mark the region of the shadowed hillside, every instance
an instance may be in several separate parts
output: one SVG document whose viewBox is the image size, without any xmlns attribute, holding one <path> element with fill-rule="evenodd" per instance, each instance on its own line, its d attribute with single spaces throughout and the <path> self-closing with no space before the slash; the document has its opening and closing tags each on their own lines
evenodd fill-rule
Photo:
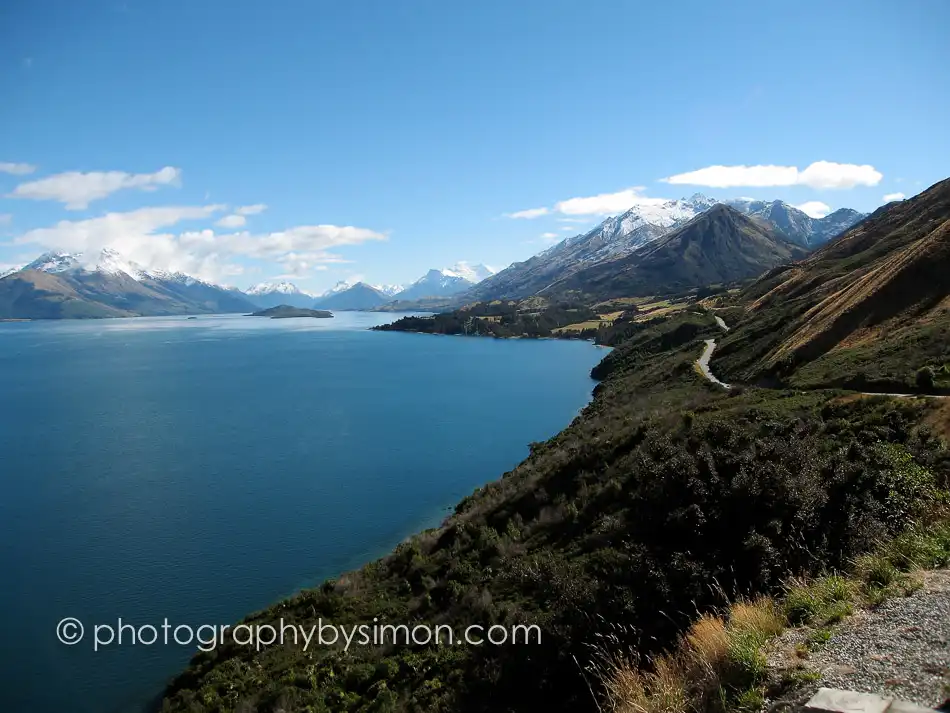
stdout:
<svg viewBox="0 0 950 713">
<path fill-rule="evenodd" d="M 927 367 L 939 372 L 950 357 L 950 179 L 934 186 L 914 198 L 887 206 L 795 266 L 767 275 L 745 291 L 739 300 L 748 310 L 741 328 L 724 339 L 716 359 L 720 369 L 740 380 L 775 376 L 800 385 L 869 383 L 894 389 L 914 384 L 916 370 Z"/>
<path fill-rule="evenodd" d="M 85 297 L 77 291 L 76 287 L 55 275 L 33 270 L 23 270 L 0 279 L 0 317 L 28 319 L 93 318 L 134 316 L 133 312 L 107 305 Z"/>
<path fill-rule="evenodd" d="M 732 208 L 720 204 L 701 214 L 682 227 L 624 257 L 587 268 L 542 290 L 543 295 L 577 294 L 599 299 L 621 296 L 636 296 L 673 293 L 716 283 L 727 283 L 758 276 L 769 269 L 804 256 L 807 251 L 790 242 L 765 223 L 748 218 Z"/>
</svg>

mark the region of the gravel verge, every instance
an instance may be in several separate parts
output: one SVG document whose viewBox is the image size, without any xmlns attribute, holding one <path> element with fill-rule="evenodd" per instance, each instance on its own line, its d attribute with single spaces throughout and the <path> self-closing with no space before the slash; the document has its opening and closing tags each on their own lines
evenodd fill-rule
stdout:
<svg viewBox="0 0 950 713">
<path fill-rule="evenodd" d="M 810 655 L 807 667 L 821 673 L 822 677 L 817 686 L 859 691 L 903 699 L 920 705 L 934 707 L 950 698 L 950 569 L 922 573 L 923 587 L 907 597 L 890 599 L 874 610 L 861 610 L 841 625 L 824 647 Z"/>
</svg>

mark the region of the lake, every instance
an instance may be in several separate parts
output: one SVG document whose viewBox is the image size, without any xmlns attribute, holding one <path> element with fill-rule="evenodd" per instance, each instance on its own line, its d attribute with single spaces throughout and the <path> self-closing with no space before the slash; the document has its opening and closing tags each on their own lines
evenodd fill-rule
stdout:
<svg viewBox="0 0 950 713">
<path fill-rule="evenodd" d="M 528 454 L 528 443 L 554 436 L 588 402 L 594 385 L 587 372 L 605 353 L 587 342 L 508 340 L 371 332 L 366 328 L 395 319 L 387 314 L 340 313 L 333 319 L 270 320 L 239 315 L 0 324 L 0 667 L 0 710 L 9 713 L 140 713 L 195 651 L 193 645 L 111 646 L 94 653 L 92 629 L 96 624 L 190 625 L 231 623 L 287 595 L 383 555 L 411 533 L 438 524 L 458 500 L 512 468 Z M 56 626 L 64 617 L 75 617 L 85 625 L 85 639 L 70 647 L 57 641 Z"/>
</svg>

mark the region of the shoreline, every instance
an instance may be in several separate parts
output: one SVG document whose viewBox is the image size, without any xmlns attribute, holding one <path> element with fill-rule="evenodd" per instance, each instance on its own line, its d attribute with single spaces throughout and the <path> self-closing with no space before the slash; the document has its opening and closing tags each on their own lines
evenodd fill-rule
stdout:
<svg viewBox="0 0 950 713">
<path fill-rule="evenodd" d="M 524 444 L 525 454 L 504 472 L 494 475 L 476 487 L 470 492 L 440 506 L 429 517 L 423 518 L 406 534 L 389 546 L 375 547 L 377 554 L 362 560 L 356 565 L 345 569 L 335 576 L 308 580 L 313 583 L 295 588 L 292 592 L 278 597 L 259 608 L 251 611 L 234 623 L 239 624 L 261 614 L 282 606 L 305 592 L 317 590 L 327 583 L 352 575 L 356 575 L 376 563 L 381 562 L 394 555 L 400 546 L 411 542 L 429 532 L 443 528 L 456 513 L 457 507 L 469 497 L 494 483 L 499 482 L 529 459 L 532 453 L 532 442 Z M 546 438 L 544 442 L 558 438 L 596 401 L 602 380 L 594 378 L 588 370 L 588 378 L 594 383 L 588 393 L 588 398 L 576 411 L 563 426 Z M 159 693 L 146 704 L 143 713 L 160 713 L 169 690 L 176 680 L 190 671 L 192 665 L 190 660 L 184 668 L 177 670 Z M 534 341 L 585 341 L 590 343 L 594 340 L 562 339 L 551 337 L 498 337 L 491 335 L 446 334 L 398 330 L 379 330 L 371 326 L 365 331 L 390 331 L 448 337 L 490 337 L 497 340 L 524 339 Z M 593 344 L 594 347 L 610 350 L 615 348 L 605 345 Z"/>
</svg>

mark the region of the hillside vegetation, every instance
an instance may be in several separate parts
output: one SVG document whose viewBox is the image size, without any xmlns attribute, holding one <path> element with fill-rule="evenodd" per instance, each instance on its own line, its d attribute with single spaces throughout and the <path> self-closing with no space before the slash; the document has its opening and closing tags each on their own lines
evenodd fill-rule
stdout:
<svg viewBox="0 0 950 713">
<path fill-rule="evenodd" d="M 449 335 L 488 336 L 503 338 L 520 337 L 549 337 L 555 335 L 556 330 L 572 324 L 593 321 L 599 324 L 599 315 L 586 305 L 566 303 L 549 304 L 546 300 L 523 301 L 496 301 L 489 303 L 475 303 L 454 311 L 425 317 L 407 316 L 389 324 L 373 327 L 378 331 L 399 331 Z"/>
<path fill-rule="evenodd" d="M 531 447 L 531 455 L 515 469 L 464 499 L 442 525 L 407 540 L 388 556 L 249 617 L 250 623 L 362 623 L 482 625 L 539 625 L 543 635 L 540 644 L 496 646 L 391 646 L 302 649 L 292 646 L 256 649 L 232 642 L 199 656 L 168 686 L 164 712 L 207 711 L 297 711 L 592 712 L 608 701 L 590 671 L 608 642 L 612 650 L 645 658 L 671 649 L 699 616 L 720 610 L 731 600 L 776 593 L 791 575 L 809 576 L 840 568 L 915 524 L 945 498 L 950 478 L 950 453 L 928 425 L 947 414 L 938 400 L 858 396 L 828 389 L 786 388 L 769 356 L 805 327 L 800 321 L 836 274 L 840 291 L 855 283 L 839 265 L 871 250 L 877 257 L 849 267 L 867 275 L 885 260 L 891 268 L 878 284 L 881 290 L 902 272 L 891 261 L 896 252 L 940 256 L 943 238 L 927 238 L 941 226 L 904 205 L 892 207 L 799 265 L 771 275 L 742 292 L 710 295 L 702 304 L 720 306 L 733 328 L 725 337 L 710 315 L 686 310 L 645 320 L 618 320 L 601 336 L 618 346 L 592 372 L 600 381 L 591 404 L 560 435 Z M 707 383 L 693 368 L 706 339 L 713 336 L 731 348 L 712 368 L 751 375 L 767 388 L 740 385 L 726 391 Z M 928 316 L 946 297 L 941 281 L 917 282 L 911 324 L 924 335 Z M 830 352 L 798 339 L 792 376 L 803 373 Z M 888 344 L 888 358 L 914 366 L 922 342 L 908 339 Z M 858 304 L 876 303 L 869 287 Z M 864 348 L 882 349 L 871 332 Z"/>
<path fill-rule="evenodd" d="M 808 387 L 836 385 L 875 391 L 940 391 L 950 384 L 950 180 L 937 184 L 912 199 L 884 208 L 801 262 L 767 275 L 737 298 L 744 310 L 743 328 L 723 339 L 713 364 L 731 378 L 746 382 L 756 380 Z"/>
</svg>

